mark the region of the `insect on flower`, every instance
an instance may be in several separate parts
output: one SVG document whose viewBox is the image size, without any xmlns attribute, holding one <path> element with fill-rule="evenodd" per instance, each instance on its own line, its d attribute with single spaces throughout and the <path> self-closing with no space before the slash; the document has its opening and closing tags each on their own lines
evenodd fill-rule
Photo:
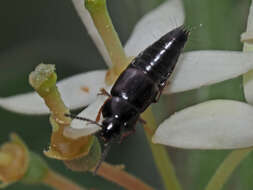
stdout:
<svg viewBox="0 0 253 190">
<path fill-rule="evenodd" d="M 99 95 L 106 95 L 108 98 L 100 109 L 96 121 L 93 121 L 87 118 L 72 116 L 74 115 L 65 115 L 70 117 L 87 121 L 99 125 L 102 129 L 96 134 L 103 139 L 105 143 L 105 148 L 100 162 L 97 166 L 96 171 L 108 152 L 111 142 L 120 141 L 134 132 L 137 121 L 142 121 L 140 118 L 140 114 L 145 111 L 150 104 L 158 101 L 163 90 L 176 65 L 179 56 L 188 38 L 189 32 L 184 26 L 180 26 L 169 32 L 163 36 L 158 40 L 148 47 L 135 58 L 126 69 L 122 72 L 109 93 L 104 88 Z M 101 113 L 104 118 L 101 125 L 98 123 Z"/>
</svg>

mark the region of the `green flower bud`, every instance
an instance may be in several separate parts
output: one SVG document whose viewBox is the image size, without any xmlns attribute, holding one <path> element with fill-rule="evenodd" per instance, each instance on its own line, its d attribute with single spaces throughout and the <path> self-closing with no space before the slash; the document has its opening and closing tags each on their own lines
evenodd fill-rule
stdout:
<svg viewBox="0 0 253 190">
<path fill-rule="evenodd" d="M 50 110 L 52 114 L 52 116 L 55 121 L 56 122 L 62 126 L 68 126 L 70 123 L 71 119 L 67 117 L 65 117 L 64 113 L 69 113 L 69 110 L 65 105 L 62 100 L 59 92 L 57 87 L 56 86 L 57 76 L 55 72 L 55 65 L 39 64 L 35 69 L 29 76 L 29 81 L 31 85 L 44 100 L 46 104 Z"/>
<path fill-rule="evenodd" d="M 34 153 L 29 151 L 27 147 L 20 137 L 15 134 L 11 134 L 11 141 L 3 144 L 0 148 L 0 180 L 3 182 L 0 187 L 4 187 L 12 183 L 20 181 L 26 183 L 41 183 L 44 178 L 48 172 L 48 166 L 39 156 Z"/>
<path fill-rule="evenodd" d="M 29 80 L 30 84 L 42 97 L 46 96 L 51 93 L 52 89 L 56 87 L 55 84 L 56 84 L 57 76 L 55 72 L 55 66 L 53 65 L 40 64 L 36 67 L 35 71 L 31 72 L 29 76 Z"/>
</svg>

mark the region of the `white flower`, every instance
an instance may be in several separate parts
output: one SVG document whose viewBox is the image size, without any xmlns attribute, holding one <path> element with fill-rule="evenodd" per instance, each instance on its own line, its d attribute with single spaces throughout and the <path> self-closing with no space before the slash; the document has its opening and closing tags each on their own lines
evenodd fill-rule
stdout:
<svg viewBox="0 0 253 190">
<path fill-rule="evenodd" d="M 215 149 L 248 147 L 253 145 L 253 135 L 252 131 L 253 125 L 252 119 L 253 113 L 253 107 L 245 103 L 229 100 L 213 100 L 187 108 L 173 115 L 167 119 L 160 125 L 153 138 L 153 142 L 178 147 L 189 148 Z M 171 79 L 170 86 L 164 90 L 165 94 L 180 92 L 198 88 L 202 86 L 213 84 L 239 76 L 253 69 L 253 53 L 226 51 L 209 51 L 198 51 L 183 53 L 179 60 L 175 71 Z M 183 24 L 184 18 L 183 8 L 179 0 L 171 0 L 166 2 L 143 17 L 136 25 L 130 37 L 125 46 L 125 51 L 128 56 L 135 56 L 141 51 L 164 34 L 176 27 L 175 25 L 171 23 L 171 18 L 177 18 L 178 25 Z M 98 110 L 104 101 L 104 97 L 96 98 L 100 88 L 108 88 L 104 82 L 106 71 L 102 71 L 94 71 L 81 74 L 62 80 L 57 85 L 62 96 L 63 100 L 70 109 L 76 109 L 92 104 L 78 115 L 81 117 L 87 117 L 91 119 L 95 119 Z M 13 111 L 28 114 L 44 114 L 49 112 L 42 100 L 35 92 L 3 98 L 0 98 L 0 106 Z M 103 57 L 108 66 L 111 67 L 111 62 L 105 47 L 87 11 L 83 7 L 83 0 L 72 0 L 84 24 Z M 64 134 L 74 138 L 90 134 L 99 129 L 98 127 L 78 120 L 73 120 L 71 127 Z M 253 99 L 253 93 L 248 96 Z"/>
<path fill-rule="evenodd" d="M 156 131 L 155 135 L 153 137 L 153 142 L 178 147 L 187 148 L 210 149 L 225 149 L 249 147 L 253 145 L 253 116 L 253 108 L 251 105 L 241 102 L 229 100 L 211 100 L 200 104 L 186 108 L 174 114 L 163 122 Z"/>
</svg>

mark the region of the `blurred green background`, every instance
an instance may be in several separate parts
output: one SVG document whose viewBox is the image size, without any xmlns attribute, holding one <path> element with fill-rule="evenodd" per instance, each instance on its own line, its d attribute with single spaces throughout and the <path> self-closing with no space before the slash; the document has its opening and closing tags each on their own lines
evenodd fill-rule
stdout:
<svg viewBox="0 0 253 190">
<path fill-rule="evenodd" d="M 102 58 L 93 44 L 75 11 L 70 0 L 22 0 L 1 0 L 0 7 L 0 21 L 1 25 L 0 36 L 0 96 L 3 97 L 32 90 L 27 81 L 28 75 L 36 65 L 42 62 L 56 65 L 59 79 L 79 73 L 97 69 L 106 68 Z M 198 28 L 193 31 L 186 50 L 211 49 L 234 50 L 241 50 L 240 34 L 245 30 L 250 0 L 184 0 L 186 12 L 186 23 L 191 26 L 198 26 L 203 23 L 203 27 Z M 176 167 L 176 172 L 184 188 L 188 190 L 201 190 L 205 186 L 217 167 L 229 151 L 210 151 L 184 150 L 167 148 Z M 130 137 L 120 145 L 114 145 L 107 159 L 111 164 L 125 164 L 127 170 L 159 190 L 163 188 L 142 129 L 139 125 L 136 134 Z M 48 120 L 48 116 L 29 116 L 12 113 L 0 108 L 1 127 L 0 134 L 0 143 L 6 141 L 10 132 L 17 132 L 27 143 L 30 149 L 42 155 L 42 151 L 48 147 L 51 130 Z M 166 105 L 162 107 L 161 103 L 154 106 L 156 115 L 160 121 L 169 115 L 164 113 L 171 113 L 184 107 L 207 99 L 224 98 L 243 100 L 243 96 L 241 92 L 241 78 L 239 78 L 189 92 L 176 94 L 169 97 L 163 97 L 161 102 Z M 113 22 L 122 42 L 125 43 L 138 19 L 150 10 L 160 4 L 164 0 L 108 0 L 108 6 Z M 89 173 L 79 173 L 70 171 L 59 161 L 48 159 L 44 157 L 52 168 L 87 187 L 93 187 L 97 189 L 116 190 L 123 189 Z M 249 190 L 253 189 L 253 163 L 253 155 L 250 155 L 235 172 L 223 189 L 238 189 Z M 51 188 L 41 185 L 28 186 L 18 183 L 6 188 L 10 190 L 49 189 Z"/>
</svg>

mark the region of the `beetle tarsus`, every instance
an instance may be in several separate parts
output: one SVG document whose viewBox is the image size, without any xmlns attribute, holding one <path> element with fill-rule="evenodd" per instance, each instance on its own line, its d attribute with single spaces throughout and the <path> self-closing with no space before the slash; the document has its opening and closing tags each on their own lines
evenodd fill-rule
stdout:
<svg viewBox="0 0 253 190">
<path fill-rule="evenodd" d="M 108 92 L 103 88 L 101 88 L 99 93 L 96 95 L 102 95 L 106 96 L 110 98 L 112 97 L 110 93 Z"/>
</svg>

